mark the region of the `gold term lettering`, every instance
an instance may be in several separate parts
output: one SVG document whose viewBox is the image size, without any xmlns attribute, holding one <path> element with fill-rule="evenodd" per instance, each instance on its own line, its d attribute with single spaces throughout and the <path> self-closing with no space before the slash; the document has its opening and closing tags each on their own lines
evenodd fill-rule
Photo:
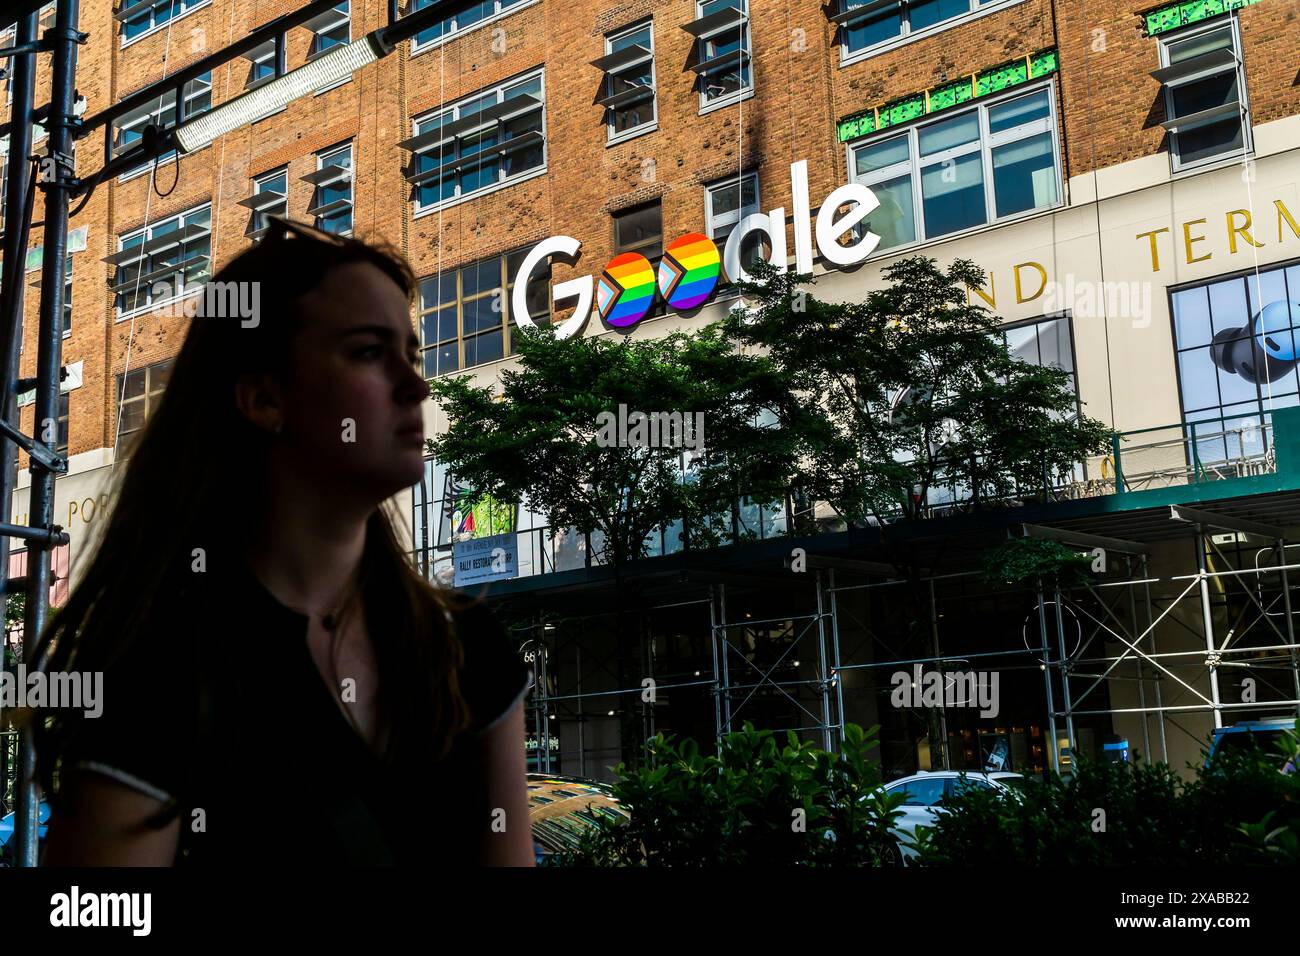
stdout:
<svg viewBox="0 0 1300 956">
<path fill-rule="evenodd" d="M 1263 248 L 1266 244 L 1252 235 L 1252 217 L 1250 211 L 1245 209 L 1237 209 L 1225 212 L 1225 225 L 1230 256 L 1245 250 L 1238 243 L 1239 238 L 1252 248 Z M 1206 241 L 1208 237 L 1203 234 L 1193 234 L 1193 227 L 1205 224 L 1208 219 L 1200 218 L 1182 222 L 1184 260 L 1188 265 L 1212 259 L 1213 252 L 1196 255 L 1194 248 L 1196 243 Z M 1293 214 L 1280 198 L 1272 201 L 1276 210 L 1277 242 L 1281 243 L 1287 240 L 1286 229 L 1294 238 L 1300 238 L 1300 225 Z M 1170 227 L 1162 227 L 1137 234 L 1134 239 L 1148 241 L 1152 272 L 1158 272 L 1161 268 L 1158 235 L 1171 232 Z"/>
</svg>

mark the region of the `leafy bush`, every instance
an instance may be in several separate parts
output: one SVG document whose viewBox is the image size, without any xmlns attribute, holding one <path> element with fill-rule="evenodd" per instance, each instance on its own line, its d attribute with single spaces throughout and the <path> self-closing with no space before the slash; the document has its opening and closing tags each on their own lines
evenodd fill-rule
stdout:
<svg viewBox="0 0 1300 956">
<path fill-rule="evenodd" d="M 1058 776 L 1014 794 L 970 789 L 944 802 L 949 812 L 938 814 L 932 827 L 919 828 L 914 843 L 920 865 L 1191 865 L 1283 862 L 1293 849 L 1300 807 L 1296 800 L 1297 775 L 1279 773 L 1279 760 L 1258 750 L 1218 754 L 1212 767 L 1198 766 L 1196 780 L 1184 782 L 1164 763 L 1082 762 L 1071 780 Z"/>
<path fill-rule="evenodd" d="M 758 731 L 747 722 L 742 730 L 723 737 L 717 756 L 702 756 L 693 739 L 676 743 L 672 736 L 660 734 L 648 742 L 646 764 L 632 771 L 620 763 L 614 793 L 631 816 L 625 824 L 598 819 L 574 852 L 557 855 L 553 865 L 584 866 L 728 866 L 737 865 L 872 866 L 898 860 L 897 845 L 890 831 L 901 797 L 883 795 L 875 764 L 868 757 L 878 743 L 876 726 L 867 730 L 848 724 L 842 754 L 829 753 L 789 732 L 787 745 L 781 748 L 771 731 Z"/>
</svg>

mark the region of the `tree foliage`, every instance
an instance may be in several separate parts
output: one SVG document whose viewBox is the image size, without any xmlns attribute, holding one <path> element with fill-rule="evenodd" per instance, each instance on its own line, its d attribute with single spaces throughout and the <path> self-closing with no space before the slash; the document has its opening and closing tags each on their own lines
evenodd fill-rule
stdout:
<svg viewBox="0 0 1300 956">
<path fill-rule="evenodd" d="M 1066 371 L 1020 362 L 1008 351 L 993 313 L 970 302 L 967 289 L 981 285 L 985 274 L 973 263 L 960 259 L 944 270 L 928 257 L 911 257 L 885 267 L 883 285 L 868 292 L 863 302 L 825 303 L 802 289 L 813 277 L 779 272 L 767 263 L 755 262 L 752 281 L 739 284 L 752 307 L 733 310 L 724 323 L 727 333 L 740 344 L 763 349 L 786 380 L 792 394 L 795 414 L 790 423 L 804 438 L 799 478 L 813 498 L 828 501 L 844 519 L 856 522 L 925 517 L 930 492 L 945 491 L 954 498 L 969 498 L 975 506 L 1042 489 L 1045 475 L 1068 474 L 1083 457 L 1105 450 L 1110 432 L 1102 423 L 1076 414 L 1076 399 Z"/>
<path fill-rule="evenodd" d="M 448 431 L 431 442 L 432 453 L 450 465 L 457 478 L 501 500 L 526 500 L 555 527 L 596 534 L 603 557 L 617 565 L 645 554 L 647 536 L 680 519 L 691 546 L 709 545 L 730 532 L 732 501 L 743 494 L 765 501 L 782 498 L 794 453 L 787 431 L 771 427 L 787 397 L 769 359 L 736 351 L 716 326 L 691 334 L 678 332 L 659 338 L 589 336 L 559 339 L 546 331 L 518 331 L 519 368 L 503 371 L 500 388 L 474 386 L 466 376 L 448 376 L 433 381 L 431 390 L 448 415 Z M 679 447 L 610 446 L 601 442 L 602 428 L 622 405 L 631 412 L 673 412 L 702 415 L 703 448 L 685 451 Z"/>
<path fill-rule="evenodd" d="M 877 746 L 876 729 L 847 724 L 842 754 L 825 751 L 789 732 L 784 747 L 770 730 L 758 731 L 747 721 L 741 730 L 723 736 L 716 756 L 702 756 L 695 742 L 661 734 L 647 742 L 647 761 L 635 771 L 620 764 L 614 794 L 631 817 L 623 822 L 597 816 L 575 852 L 560 855 L 554 863 L 571 866 L 738 866 L 742 865 L 873 866 L 899 859 L 891 830 L 902 797 L 884 795 L 870 752 Z"/>
</svg>

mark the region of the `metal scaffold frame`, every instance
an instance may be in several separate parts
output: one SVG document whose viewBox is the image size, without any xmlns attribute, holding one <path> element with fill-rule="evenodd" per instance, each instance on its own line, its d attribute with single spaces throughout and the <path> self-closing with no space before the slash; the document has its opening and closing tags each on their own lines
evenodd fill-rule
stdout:
<svg viewBox="0 0 1300 956">
<path fill-rule="evenodd" d="M 1012 668 L 1037 667 L 1042 670 L 1050 770 L 1070 769 L 1078 746 L 1075 718 L 1140 715 L 1143 756 L 1169 762 L 1168 731 L 1177 714 L 1210 712 L 1216 728 L 1223 726 L 1225 713 L 1300 708 L 1300 679 L 1288 573 L 1300 567 L 1284 562 L 1236 571 L 1209 535 L 1211 529 L 1266 539 L 1280 557 L 1287 540 L 1281 529 L 1223 515 L 1173 505 L 1169 518 L 1185 524 L 1199 556 L 1196 573 L 1161 576 L 1149 574 L 1150 547 L 1144 543 L 1037 525 L 1019 526 L 1024 536 L 1051 539 L 1081 550 L 1101 549 L 1122 561 L 1123 579 L 1096 582 L 1068 590 L 1053 581 L 1037 581 L 1030 619 L 1037 618 L 1037 646 L 957 654 L 961 660 L 1005 661 L 1028 656 L 1035 661 Z M 797 727 L 771 729 L 820 734 L 823 749 L 837 751 L 844 736 L 845 694 L 841 675 L 853 671 L 951 662 L 954 657 L 941 651 L 935 626 L 933 655 L 846 663 L 841 659 L 841 595 L 855 591 L 892 588 L 904 583 L 893 578 L 852 584 L 836 583 L 836 566 L 886 577 L 882 566 L 854 560 L 810 557 L 806 580 L 812 585 L 814 609 L 763 620 L 729 618 L 727 580 L 707 583 L 700 598 L 641 607 L 646 618 L 663 609 L 707 604 L 712 673 L 707 678 L 656 685 L 659 691 L 705 686 L 713 699 L 715 741 L 744 720 L 743 708 L 761 688 L 776 691 L 810 718 Z M 557 757 L 572 757 L 575 751 L 552 752 L 553 721 L 578 720 L 578 773 L 588 773 L 582 723 L 593 716 L 583 705 L 644 694 L 644 684 L 584 691 L 580 652 L 574 692 L 549 693 L 548 633 L 556 630 L 556 620 L 542 617 L 527 628 L 542 636 L 530 639 L 539 678 L 529 706 L 538 747 L 538 768 L 555 773 Z M 795 680 L 775 680 L 776 664 L 763 669 L 741 654 L 733 636 L 736 628 L 784 624 L 794 636 L 777 659 L 778 665 L 802 646 L 814 645 L 818 659 L 813 677 Z M 1278 666 L 1291 673 L 1291 690 L 1272 699 L 1234 702 L 1223 699 L 1218 674 L 1223 667 Z M 1198 602 L 1201 650 L 1160 650 L 1156 638 L 1162 627 L 1189 627 L 1175 612 L 1191 598 Z M 1224 625 L 1217 623 L 1210 591 L 1215 582 L 1238 583 L 1255 617 L 1244 625 L 1245 611 Z M 1137 706 L 1094 705 L 1098 687 L 1121 681 L 1137 685 Z M 1280 575 L 1282 591 L 1266 605 L 1244 582 L 1251 576 Z M 934 608 L 936 582 L 977 576 L 978 571 L 926 576 Z M 643 701 L 644 738 L 655 734 L 654 705 Z M 1080 637 L 1073 650 L 1067 648 L 1067 614 L 1077 622 Z M 935 764 L 948 767 L 945 713 L 940 708 L 944 739 Z M 1277 639 L 1247 642 L 1263 621 Z M 640 640 L 646 675 L 653 677 L 653 655 L 646 652 L 644 631 Z M 1097 640 L 1120 644 L 1118 654 L 1097 654 Z M 1166 702 L 1168 693 L 1192 695 L 1193 703 Z M 731 667 L 741 661 L 755 673 L 738 676 Z M 576 712 L 559 719 L 557 705 L 576 707 Z M 1152 593 L 1160 583 L 1169 587 L 1167 596 Z M 1208 691 L 1195 684 L 1208 671 Z M 1271 655 L 1251 662 L 1240 659 L 1246 655 Z M 1214 555 L 1223 569 L 1209 568 Z M 1191 677 L 1178 671 L 1199 670 Z"/>
</svg>

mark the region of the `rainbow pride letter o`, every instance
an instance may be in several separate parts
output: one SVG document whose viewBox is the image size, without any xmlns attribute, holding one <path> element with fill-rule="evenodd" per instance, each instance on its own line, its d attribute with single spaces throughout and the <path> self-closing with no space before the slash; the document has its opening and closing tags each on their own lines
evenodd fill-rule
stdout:
<svg viewBox="0 0 1300 956">
<path fill-rule="evenodd" d="M 621 328 L 633 325 L 646 315 L 653 301 L 655 290 L 655 274 L 652 266 L 646 257 L 636 252 L 627 252 L 617 256 L 608 263 L 598 282 L 596 293 L 598 311 L 602 319 L 610 326 Z"/>
<path fill-rule="evenodd" d="M 705 302 L 718 283 L 720 271 L 720 257 L 716 244 L 702 233 L 688 233 L 678 238 L 668 246 L 659 264 L 658 287 L 667 304 L 677 311 L 687 311 Z"/>
</svg>

